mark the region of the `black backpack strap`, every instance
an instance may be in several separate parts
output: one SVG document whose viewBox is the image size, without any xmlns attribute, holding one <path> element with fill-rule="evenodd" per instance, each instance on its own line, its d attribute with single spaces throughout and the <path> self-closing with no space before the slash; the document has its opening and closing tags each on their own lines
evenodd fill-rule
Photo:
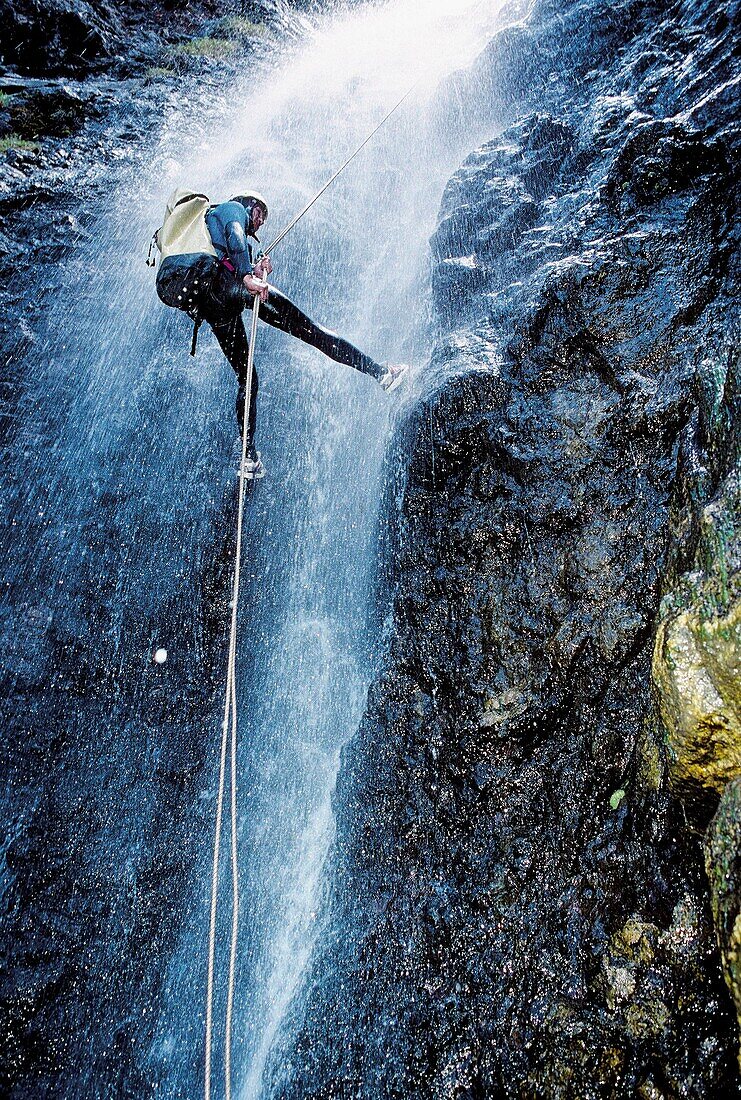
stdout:
<svg viewBox="0 0 741 1100">
<path fill-rule="evenodd" d="M 156 266 L 156 258 L 153 257 L 154 251 L 158 243 L 158 239 L 159 229 L 154 232 L 150 241 L 146 262 L 147 267 L 152 267 Z"/>
<path fill-rule="evenodd" d="M 197 348 L 197 343 L 199 330 L 202 323 L 202 318 L 199 317 L 194 320 L 194 324 L 192 338 L 190 353 L 191 357 L 195 357 Z"/>
</svg>

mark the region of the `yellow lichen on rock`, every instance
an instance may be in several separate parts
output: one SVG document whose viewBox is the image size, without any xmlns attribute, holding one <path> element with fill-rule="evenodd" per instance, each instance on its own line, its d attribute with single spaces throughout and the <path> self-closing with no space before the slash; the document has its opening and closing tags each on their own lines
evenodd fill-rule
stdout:
<svg viewBox="0 0 741 1100">
<path fill-rule="evenodd" d="M 658 691 L 660 711 L 667 734 L 670 776 L 675 785 L 701 787 L 704 791 L 721 793 L 728 782 L 741 773 L 741 689 L 738 684 L 741 667 L 741 604 L 736 603 L 726 613 L 707 616 L 696 606 L 664 619 L 658 628 L 653 659 L 653 678 Z"/>
</svg>

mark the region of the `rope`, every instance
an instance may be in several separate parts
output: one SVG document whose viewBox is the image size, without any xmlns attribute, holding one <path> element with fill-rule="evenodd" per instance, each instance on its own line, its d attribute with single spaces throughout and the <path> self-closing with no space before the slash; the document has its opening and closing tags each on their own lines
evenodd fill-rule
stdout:
<svg viewBox="0 0 741 1100">
<path fill-rule="evenodd" d="M 205 1034 L 204 1100 L 211 1100 L 213 1029 L 213 1007 L 219 868 L 225 792 L 227 757 L 230 765 L 231 868 L 232 886 L 232 916 L 226 1010 L 224 1067 L 226 1100 L 231 1100 L 231 1039 L 238 933 L 239 900 L 238 877 L 236 770 L 237 725 L 236 664 L 237 624 L 245 489 L 245 478 L 240 476 L 236 547 L 231 609 L 231 621 L 224 716 L 222 730 L 211 887 Z M 404 102 L 420 82 L 421 77 L 405 93 L 358 147 L 265 251 L 265 256 L 286 236 Z M 249 421 L 255 342 L 258 322 L 260 298 L 257 294 L 254 299 L 249 344 L 240 474 L 246 458 L 247 425 Z"/>
<path fill-rule="evenodd" d="M 238 606 L 240 583 L 242 538 L 245 496 L 245 479 L 242 475 L 246 452 L 255 346 L 260 299 L 256 294 L 254 301 L 248 356 L 245 406 L 242 430 L 242 446 L 237 524 L 237 534 L 231 608 L 231 620 L 224 715 L 222 731 L 211 888 L 205 1039 L 204 1100 L 210 1100 L 211 1092 L 213 1029 L 213 1003 L 219 867 L 226 773 L 227 755 L 230 759 L 230 795 L 232 918 L 226 1007 L 224 1068 L 226 1100 L 231 1100 L 231 1079 L 232 1027 L 239 916 L 237 825 L 237 771 L 236 767 L 237 733 L 236 661 Z"/>
<path fill-rule="evenodd" d="M 225 704 L 222 731 L 211 886 L 205 1033 L 204 1099 L 211 1100 L 213 1029 L 213 1005 L 219 869 L 227 758 L 230 762 L 231 867 L 232 887 L 232 916 L 225 1028 L 225 1048 L 224 1063 L 226 1100 L 231 1100 L 231 1040 L 239 914 L 237 831 L 236 768 L 237 726 L 236 663 L 237 621 L 245 489 L 245 479 L 241 475 L 246 456 L 247 425 L 249 421 L 255 343 L 259 311 L 260 298 L 257 294 L 254 299 L 249 343 L 245 406 L 242 433 L 242 446 L 236 544 Z M 420 82 L 421 77 L 405 93 L 351 155 L 264 251 L 265 256 L 278 245 L 405 101 Z"/>
</svg>

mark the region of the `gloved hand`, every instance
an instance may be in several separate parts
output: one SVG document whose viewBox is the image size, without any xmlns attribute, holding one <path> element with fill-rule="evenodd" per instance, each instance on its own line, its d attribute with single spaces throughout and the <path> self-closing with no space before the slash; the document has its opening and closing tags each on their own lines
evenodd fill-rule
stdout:
<svg viewBox="0 0 741 1100">
<path fill-rule="evenodd" d="M 261 302 L 266 303 L 270 288 L 268 284 L 264 279 L 248 274 L 243 277 L 243 284 L 250 293 L 254 295 L 259 295 Z"/>
</svg>

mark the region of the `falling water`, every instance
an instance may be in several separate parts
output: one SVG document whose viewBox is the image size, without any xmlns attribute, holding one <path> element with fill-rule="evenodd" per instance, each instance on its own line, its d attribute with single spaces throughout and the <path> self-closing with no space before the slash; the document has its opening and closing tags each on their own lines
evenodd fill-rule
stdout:
<svg viewBox="0 0 741 1100">
<path fill-rule="evenodd" d="M 260 1096 L 262 1071 L 272 1040 L 310 952 L 324 857 L 332 831 L 331 795 L 341 746 L 358 725 L 373 665 L 374 646 L 366 631 L 369 600 L 373 592 L 377 514 L 391 403 L 373 384 L 279 338 L 263 334 L 260 361 L 266 364 L 261 443 L 277 492 L 263 494 L 251 512 L 250 536 L 261 544 L 251 601 L 260 628 L 242 637 L 253 655 L 249 685 L 244 683 L 249 747 L 243 750 L 249 780 L 242 793 L 241 844 L 245 934 L 238 1001 L 241 1098 L 251 1100 Z M 227 138 L 203 160 L 209 187 L 226 195 L 252 181 L 274 199 L 280 225 L 345 158 L 416 79 L 420 88 L 275 255 L 277 281 L 315 316 L 330 321 L 380 360 L 423 362 L 426 334 L 423 283 L 428 238 L 433 228 L 442 187 L 478 127 L 473 119 L 460 144 L 439 133 L 439 102 L 435 94 L 442 77 L 473 58 L 485 41 L 493 5 L 467 2 L 417 4 L 407 1 L 359 10 L 317 30 L 303 51 L 262 82 L 244 87 L 245 111 L 234 117 Z"/>
<path fill-rule="evenodd" d="M 54 619 L 55 644 L 72 652 L 74 639 L 85 634 L 88 671 L 114 684 L 101 703 L 81 705 L 75 719 L 93 742 L 112 730 L 110 756 L 96 766 L 141 777 L 140 793 L 152 769 L 167 765 L 158 714 L 215 748 L 219 732 L 216 705 L 205 728 L 188 708 L 188 692 L 197 692 L 206 641 L 193 594 L 232 534 L 224 504 L 235 492 L 234 378 L 205 329 L 196 361 L 187 356 L 188 322 L 158 306 L 140 251 L 172 185 L 192 185 L 217 201 L 254 186 L 270 198 L 269 240 L 415 81 L 420 81 L 409 100 L 276 251 L 273 282 L 314 317 L 343 333 L 377 359 L 424 366 L 428 345 L 425 296 L 427 247 L 443 186 L 461 158 L 481 135 L 474 105 L 458 104 L 456 133 L 441 132 L 447 75 L 471 61 L 488 39 L 500 4 L 453 0 L 392 0 L 302 28 L 302 47 L 251 69 L 204 113 L 181 106 L 171 110 L 148 169 L 116 186 L 94 230 L 95 251 L 69 267 L 65 291 L 37 353 L 35 382 L 50 402 L 40 418 L 29 418 L 15 446 L 27 463 L 14 489 L 13 514 L 39 550 L 33 560 L 18 554 L 8 568 L 17 607 L 31 608 L 39 622 L 10 657 L 19 678 L 32 665 L 40 682 L 54 675 L 48 625 Z M 256 351 L 260 389 L 257 443 L 269 474 L 250 497 L 240 643 L 239 845 L 242 907 L 235 1031 L 235 1069 L 241 1100 L 257 1100 L 269 1047 L 309 955 L 324 861 L 332 833 L 331 795 L 342 746 L 358 724 L 377 653 L 367 620 L 374 587 L 378 515 L 385 448 L 395 403 L 370 380 L 263 326 Z M 201 1073 L 207 901 L 215 773 L 211 754 L 198 819 L 203 827 L 188 905 L 162 919 L 181 923 L 179 944 L 167 971 L 148 1068 L 161 1096 L 197 1096 Z M 139 792 L 136 818 L 116 804 L 104 811 L 112 835 L 134 851 L 158 818 Z M 169 650 L 164 672 L 183 694 L 167 696 L 167 680 L 152 680 L 151 652 L 160 644 Z M 153 692 L 169 704 L 151 709 Z"/>
</svg>

